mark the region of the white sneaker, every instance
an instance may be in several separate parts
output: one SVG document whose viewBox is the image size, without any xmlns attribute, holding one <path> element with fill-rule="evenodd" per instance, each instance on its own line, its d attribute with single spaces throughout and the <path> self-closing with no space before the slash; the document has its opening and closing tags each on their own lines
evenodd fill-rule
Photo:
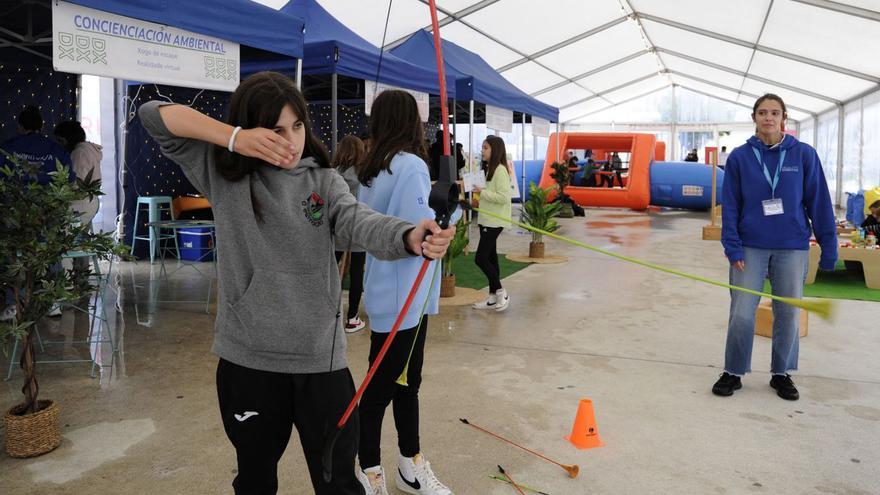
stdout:
<svg viewBox="0 0 880 495">
<path fill-rule="evenodd" d="M 488 309 L 494 309 L 496 302 L 496 294 L 490 293 L 488 297 L 483 301 L 478 302 L 473 304 L 472 307 L 475 309 L 481 309 L 479 310 Z"/>
<path fill-rule="evenodd" d="M 417 495 L 453 495 L 452 491 L 438 480 L 430 467 L 430 463 L 426 461 L 423 455 L 420 453 L 414 457 L 410 458 L 399 456 L 399 466 L 396 478 L 396 484 L 399 489 L 404 492 Z"/>
<path fill-rule="evenodd" d="M 359 316 L 355 316 L 355 317 L 347 320 L 346 324 L 344 329 L 346 333 L 355 333 L 365 328 L 366 325 L 364 321 L 359 318 Z"/>
<path fill-rule="evenodd" d="M 363 486 L 365 490 L 366 495 L 388 495 L 387 487 L 385 482 L 384 471 L 381 466 L 376 466 L 364 470 L 356 469 L 356 475 Z"/>
<path fill-rule="evenodd" d="M 508 294 L 505 289 L 499 289 L 496 293 L 496 303 L 493 309 L 496 311 L 504 311 L 508 307 L 510 299 Z"/>
<path fill-rule="evenodd" d="M 13 319 L 17 314 L 16 308 L 15 304 L 11 304 L 5 308 L 0 314 L 0 321 L 8 321 Z"/>
<path fill-rule="evenodd" d="M 54 303 L 51 309 L 48 314 L 48 316 L 53 317 L 61 316 L 62 314 L 61 303 L 57 302 L 55 303 Z"/>
</svg>

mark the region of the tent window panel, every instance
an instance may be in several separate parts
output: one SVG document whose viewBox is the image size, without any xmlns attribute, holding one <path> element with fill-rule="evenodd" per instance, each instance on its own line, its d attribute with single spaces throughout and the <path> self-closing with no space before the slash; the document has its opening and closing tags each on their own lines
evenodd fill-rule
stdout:
<svg viewBox="0 0 880 495">
<path fill-rule="evenodd" d="M 880 93 L 875 93 L 870 97 L 865 98 L 863 104 L 863 121 L 862 125 L 863 133 L 862 166 L 862 180 L 861 184 L 863 189 L 880 186 L 880 97 Z"/>
</svg>

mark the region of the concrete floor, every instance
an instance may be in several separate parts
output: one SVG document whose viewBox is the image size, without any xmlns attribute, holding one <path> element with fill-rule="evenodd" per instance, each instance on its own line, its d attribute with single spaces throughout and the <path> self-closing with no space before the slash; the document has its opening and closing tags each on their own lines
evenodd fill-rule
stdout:
<svg viewBox="0 0 880 495">
<path fill-rule="evenodd" d="M 756 336 L 752 374 L 733 398 L 714 397 L 710 390 L 722 363 L 729 297 L 726 290 L 659 273 L 549 240 L 546 251 L 571 258 L 565 265 L 534 265 L 504 281 L 513 301 L 506 313 L 479 313 L 467 307 L 447 307 L 430 322 L 422 398 L 422 445 L 439 478 L 460 494 L 514 494 L 514 488 L 488 478 L 501 463 L 517 481 L 552 494 L 880 494 L 880 340 L 874 303 L 839 300 L 834 324 L 810 317 L 809 336 L 801 341 L 800 373 L 795 377 L 802 399 L 796 402 L 782 401 L 769 386 L 770 341 Z M 16 460 L 0 452 L 0 494 L 163 494 L 228 493 L 235 468 L 234 453 L 223 432 L 217 409 L 214 376 L 217 358 L 210 354 L 213 318 L 197 303 L 173 304 L 159 301 L 173 296 L 197 299 L 207 291 L 207 281 L 186 268 L 162 283 L 155 266 L 129 263 L 117 268 L 116 293 L 108 296 L 112 324 L 122 344 L 116 356 L 103 349 L 104 370 L 98 379 L 88 378 L 88 364 L 48 364 L 40 366 L 41 396 L 61 403 L 63 443 L 56 451 L 36 459 Z M 562 234 L 615 251 L 718 280 L 727 279 L 727 266 L 718 243 L 698 240 L 707 215 L 674 211 L 638 213 L 621 210 L 588 210 L 588 217 L 563 220 Z M 566 441 L 580 398 L 592 398 L 604 447 L 580 452 Z M 279 467 L 283 494 L 312 493 L 295 435 Z M 580 464 L 581 476 L 570 480 L 562 470 L 458 423 L 462 416 L 567 464 Z M 356 383 L 364 376 L 369 339 L 365 332 L 349 337 L 349 357 Z M 65 337 L 86 331 L 87 322 L 68 313 L 44 326 L 43 334 Z M 383 441 L 386 470 L 394 470 L 397 439 L 388 413 Z M 0 385 L 0 402 L 5 410 L 20 399 L 18 375 Z M 526 252 L 529 237 L 506 231 L 498 248 L 503 252 Z M 67 347 L 64 355 L 88 354 L 86 350 Z"/>
</svg>

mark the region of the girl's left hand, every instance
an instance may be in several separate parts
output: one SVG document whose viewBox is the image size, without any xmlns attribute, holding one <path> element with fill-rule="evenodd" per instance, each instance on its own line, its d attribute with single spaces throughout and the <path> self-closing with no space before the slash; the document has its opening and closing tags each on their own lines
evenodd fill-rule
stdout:
<svg viewBox="0 0 880 495">
<path fill-rule="evenodd" d="M 444 256 L 449 246 L 450 241 L 454 237 L 456 230 L 454 224 L 445 229 L 441 229 L 437 223 L 433 220 L 424 219 L 413 229 L 407 234 L 406 241 L 409 250 L 416 254 L 432 259 L 439 259 Z"/>
<path fill-rule="evenodd" d="M 481 192 L 481 188 L 478 186 L 474 185 L 473 187 L 472 185 L 472 193 L 479 193 Z"/>
</svg>

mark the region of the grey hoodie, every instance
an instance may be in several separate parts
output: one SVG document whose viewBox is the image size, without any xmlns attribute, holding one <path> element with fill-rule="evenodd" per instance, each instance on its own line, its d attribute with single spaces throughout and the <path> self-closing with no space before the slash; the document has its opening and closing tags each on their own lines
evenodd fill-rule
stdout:
<svg viewBox="0 0 880 495">
<path fill-rule="evenodd" d="M 224 359 L 248 368 L 285 373 L 319 373 L 346 368 L 346 342 L 339 311 L 340 281 L 334 257 L 334 241 L 341 251 L 352 245 L 364 249 L 380 259 L 397 259 L 409 256 L 402 238 L 414 226 L 399 219 L 382 215 L 357 202 L 342 177 L 331 168 L 322 168 L 311 158 L 302 159 L 291 171 L 265 165 L 236 183 L 228 181 L 218 173 L 214 159 L 215 145 L 170 134 L 157 110 L 164 103 L 153 101 L 141 106 L 138 112 L 144 126 L 161 147 L 162 153 L 180 165 L 188 179 L 212 204 L 216 227 L 219 282 L 219 295 L 213 351 Z M 251 196 L 258 200 L 264 222 L 255 219 Z"/>
</svg>

